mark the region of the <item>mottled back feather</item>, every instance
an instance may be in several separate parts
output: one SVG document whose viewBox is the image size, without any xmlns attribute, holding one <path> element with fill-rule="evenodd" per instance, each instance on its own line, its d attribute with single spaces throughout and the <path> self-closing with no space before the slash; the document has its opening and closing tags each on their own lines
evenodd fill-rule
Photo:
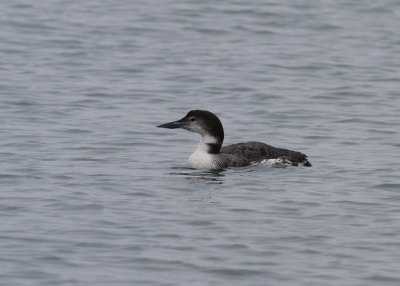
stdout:
<svg viewBox="0 0 400 286">
<path fill-rule="evenodd" d="M 307 155 L 300 152 L 288 150 L 287 149 L 277 148 L 267 144 L 259 142 L 247 142 L 245 143 L 241 143 L 229 145 L 221 148 L 220 153 L 221 155 L 226 154 L 230 154 L 235 155 L 239 154 L 247 159 L 251 162 L 259 162 L 263 160 L 282 158 L 290 162 L 293 166 L 297 166 L 300 162 L 306 166 L 312 166 L 307 159 Z"/>
</svg>

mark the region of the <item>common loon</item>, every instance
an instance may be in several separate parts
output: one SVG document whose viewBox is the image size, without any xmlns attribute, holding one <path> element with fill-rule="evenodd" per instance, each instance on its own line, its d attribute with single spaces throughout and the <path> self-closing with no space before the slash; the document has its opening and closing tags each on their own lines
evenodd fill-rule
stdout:
<svg viewBox="0 0 400 286">
<path fill-rule="evenodd" d="M 189 165 L 194 168 L 202 170 L 222 169 L 228 167 L 240 167 L 249 165 L 253 163 L 266 162 L 269 160 L 287 165 L 297 166 L 301 164 L 308 167 L 312 165 L 307 159 L 307 155 L 299 152 L 278 148 L 259 142 L 254 142 L 240 143 L 227 146 L 221 148 L 224 137 L 224 132 L 222 124 L 218 117 L 211 112 L 203 110 L 190 110 L 186 116 L 179 120 L 157 126 L 157 127 L 170 129 L 181 128 L 201 134 L 201 140 L 196 150 L 189 158 Z"/>
</svg>

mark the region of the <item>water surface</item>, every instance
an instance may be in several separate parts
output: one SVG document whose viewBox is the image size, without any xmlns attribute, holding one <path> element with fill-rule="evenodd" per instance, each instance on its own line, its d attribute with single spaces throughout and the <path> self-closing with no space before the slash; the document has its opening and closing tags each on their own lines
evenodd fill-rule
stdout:
<svg viewBox="0 0 400 286">
<path fill-rule="evenodd" d="M 399 4 L 395 1 L 362 4 L 349 1 L 267 1 L 228 1 L 218 4 L 213 1 L 86 1 L 20 1 L 3 1 L 0 5 L 0 118 L 1 122 L 0 181 L 0 274 L 3 285 L 400 285 L 400 247 L 400 141 Z M 254 140 L 307 153 L 314 167 L 308 168 L 257 166 L 213 172 L 201 172 L 186 167 L 187 158 L 197 145 L 198 135 L 180 130 L 157 129 L 156 125 L 183 117 L 191 109 L 206 109 L 215 112 L 225 125 L 225 144 Z"/>
</svg>

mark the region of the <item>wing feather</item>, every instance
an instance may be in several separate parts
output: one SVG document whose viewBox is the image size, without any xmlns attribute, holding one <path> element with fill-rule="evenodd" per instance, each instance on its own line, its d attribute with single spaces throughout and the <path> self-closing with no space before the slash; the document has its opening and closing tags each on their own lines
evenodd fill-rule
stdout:
<svg viewBox="0 0 400 286">
<path fill-rule="evenodd" d="M 259 162 L 263 160 L 270 159 L 275 159 L 280 158 L 288 160 L 291 164 L 295 166 L 301 163 L 307 166 L 312 166 L 307 159 L 307 155 L 300 152 L 290 150 L 281 148 L 277 148 L 267 144 L 259 142 L 247 142 L 245 143 L 241 143 L 229 145 L 221 148 L 220 154 L 239 154 L 245 157 L 250 161 L 255 161 Z"/>
</svg>

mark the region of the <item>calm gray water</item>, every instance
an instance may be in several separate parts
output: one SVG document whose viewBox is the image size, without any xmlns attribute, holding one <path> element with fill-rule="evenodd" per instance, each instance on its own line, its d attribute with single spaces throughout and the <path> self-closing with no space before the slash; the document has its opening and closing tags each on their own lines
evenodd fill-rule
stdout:
<svg viewBox="0 0 400 286">
<path fill-rule="evenodd" d="M 0 285 L 400 285 L 400 3 L 396 1 L 271 1 L 159 1 L 57 1 L 3 0 L 0 6 Z M 180 130 L 159 129 L 153 126 L 183 117 L 191 109 L 207 109 L 216 113 L 224 123 L 227 143 L 255 140 L 308 153 L 313 168 L 256 166 L 213 172 L 200 172 L 186 167 L 187 158 L 197 145 L 198 135 Z"/>
</svg>

